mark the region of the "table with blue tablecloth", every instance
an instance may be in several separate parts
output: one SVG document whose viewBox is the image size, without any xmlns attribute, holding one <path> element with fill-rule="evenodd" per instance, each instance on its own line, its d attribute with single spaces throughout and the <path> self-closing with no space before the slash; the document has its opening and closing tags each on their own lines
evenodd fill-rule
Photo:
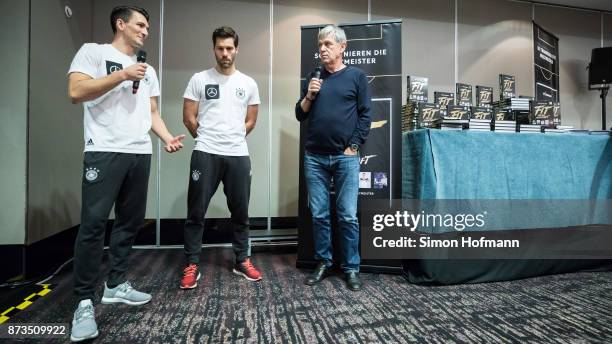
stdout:
<svg viewBox="0 0 612 344">
<path fill-rule="evenodd" d="M 408 200 L 541 200 L 542 204 L 558 202 L 562 200 L 612 200 L 612 138 L 608 135 L 517 133 L 429 130 L 425 129 L 404 133 L 402 139 L 402 199 Z M 466 260 L 404 260 L 404 273 L 411 282 L 425 284 L 444 284 L 506 280 L 548 274 L 590 269 L 607 269 L 612 267 L 612 261 L 591 259 L 579 260 L 548 260 L 492 259 Z M 534 215 L 519 219 L 510 228 L 533 228 L 574 226 L 576 228 L 593 223 L 609 223 L 610 213 L 587 214 L 579 210 L 554 212 L 552 208 L 547 210 L 545 219 Z"/>
</svg>

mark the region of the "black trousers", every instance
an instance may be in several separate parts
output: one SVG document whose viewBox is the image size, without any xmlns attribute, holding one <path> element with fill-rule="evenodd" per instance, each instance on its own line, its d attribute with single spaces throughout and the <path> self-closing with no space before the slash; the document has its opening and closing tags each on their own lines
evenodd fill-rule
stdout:
<svg viewBox="0 0 612 344">
<path fill-rule="evenodd" d="M 216 191 L 220 182 L 223 182 L 223 190 L 227 200 L 227 206 L 230 211 L 233 230 L 233 237 L 232 241 L 236 262 L 240 262 L 248 258 L 249 236 L 249 220 L 248 211 L 250 194 L 251 172 L 251 165 L 249 156 L 226 156 L 206 153 L 198 150 L 193 150 L 190 166 L 191 171 L 188 192 L 188 214 L 184 229 L 184 247 L 187 260 L 189 264 L 199 264 L 204 226 L 205 215 L 211 199 Z"/>
<path fill-rule="evenodd" d="M 110 269 L 107 284 L 112 287 L 125 282 L 125 273 L 128 267 L 128 259 L 135 236 L 144 223 L 151 155 L 107 152 L 85 152 L 84 157 L 82 193 L 81 223 L 75 243 L 74 270 L 74 291 L 78 301 L 85 299 L 93 299 L 102 261 L 106 225 L 113 203 L 115 207 L 115 220 L 110 237 L 109 250 Z"/>
</svg>

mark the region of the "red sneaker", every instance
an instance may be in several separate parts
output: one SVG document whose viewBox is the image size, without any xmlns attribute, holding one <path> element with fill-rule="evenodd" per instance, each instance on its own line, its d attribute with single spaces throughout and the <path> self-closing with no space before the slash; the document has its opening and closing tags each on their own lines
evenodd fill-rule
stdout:
<svg viewBox="0 0 612 344">
<path fill-rule="evenodd" d="M 201 275 L 198 268 L 197 264 L 189 264 L 183 271 L 183 276 L 181 280 L 180 289 L 194 289 L 197 285 L 197 281 L 200 279 Z"/>
<path fill-rule="evenodd" d="M 253 265 L 249 258 L 248 258 L 243 261 L 234 265 L 233 273 L 240 275 L 250 281 L 258 281 L 262 279 L 262 275 Z"/>
</svg>

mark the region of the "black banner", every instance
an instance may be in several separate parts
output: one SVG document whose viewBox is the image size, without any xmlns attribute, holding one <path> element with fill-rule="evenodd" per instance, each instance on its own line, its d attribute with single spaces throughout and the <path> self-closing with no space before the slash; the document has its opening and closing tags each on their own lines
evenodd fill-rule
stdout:
<svg viewBox="0 0 612 344">
<path fill-rule="evenodd" d="M 367 199 L 384 199 L 389 200 L 401 197 L 401 75 L 401 21 L 393 20 L 351 24 L 340 24 L 347 36 L 347 45 L 343 59 L 344 64 L 359 68 L 367 75 L 372 93 L 372 122 L 370 132 L 366 142 L 360 149 L 360 201 Z M 298 265 L 308 265 L 308 261 L 312 262 L 312 232 L 311 215 L 308 209 L 307 192 L 304 178 L 303 165 L 304 143 L 306 136 L 308 120 L 300 125 L 300 183 L 298 227 L 299 233 Z M 326 25 L 302 26 L 301 45 L 301 87 L 305 84 L 312 72 L 320 63 L 318 48 L 318 33 Z M 339 252 L 334 249 L 336 262 L 340 260 Z M 332 209 L 335 202 L 332 196 Z"/>
<path fill-rule="evenodd" d="M 542 28 L 533 21 L 534 62 L 535 84 L 535 101 L 559 102 L 559 60 L 558 56 L 559 50 L 559 39 L 555 36 Z"/>
</svg>

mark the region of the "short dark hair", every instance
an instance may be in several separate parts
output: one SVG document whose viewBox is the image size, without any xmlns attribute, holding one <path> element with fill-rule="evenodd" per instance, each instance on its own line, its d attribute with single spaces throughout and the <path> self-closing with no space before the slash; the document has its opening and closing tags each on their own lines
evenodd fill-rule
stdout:
<svg viewBox="0 0 612 344">
<path fill-rule="evenodd" d="M 117 6 L 112 9 L 110 17 L 110 22 L 113 34 L 116 34 L 116 23 L 118 19 L 122 19 L 124 22 L 128 22 L 133 12 L 137 12 L 141 14 L 145 17 L 148 22 L 149 20 L 149 15 L 147 11 L 143 8 L 135 6 Z"/>
<path fill-rule="evenodd" d="M 224 39 L 229 38 L 233 38 L 235 48 L 236 47 L 238 47 L 239 38 L 238 35 L 233 28 L 227 26 L 223 26 L 214 30 L 212 37 L 213 47 L 216 43 L 217 38 L 221 38 Z"/>
</svg>

